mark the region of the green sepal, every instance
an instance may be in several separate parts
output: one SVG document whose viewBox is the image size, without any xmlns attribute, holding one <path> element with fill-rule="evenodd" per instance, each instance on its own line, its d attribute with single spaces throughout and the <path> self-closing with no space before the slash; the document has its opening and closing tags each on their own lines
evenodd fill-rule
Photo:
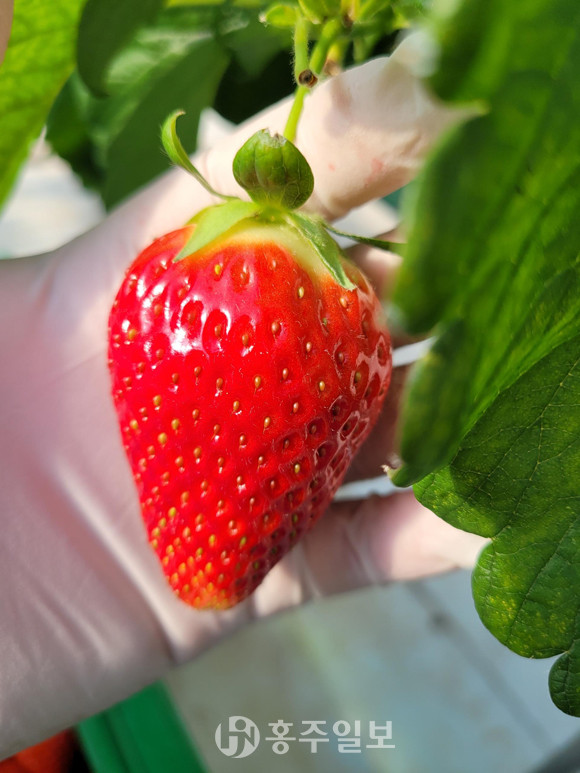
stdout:
<svg viewBox="0 0 580 773">
<path fill-rule="evenodd" d="M 314 178 L 309 165 L 305 158 L 292 142 L 277 134 L 273 136 L 266 130 L 260 130 L 247 140 L 237 153 L 233 163 L 233 174 L 239 185 L 246 190 L 252 199 L 262 205 L 284 209 L 295 209 L 303 205 L 311 195 L 314 185 Z"/>
<path fill-rule="evenodd" d="M 385 251 L 389 251 L 401 256 L 404 256 L 404 249 L 405 245 L 402 243 L 392 242 L 376 238 L 367 237 L 342 231 L 327 223 L 326 228 L 332 233 L 355 241 L 367 245 L 376 247 Z"/>
<path fill-rule="evenodd" d="M 298 231 L 302 237 L 308 241 L 322 262 L 331 274 L 337 283 L 347 290 L 354 290 L 355 286 L 345 273 L 342 261 L 343 255 L 341 248 L 328 232 L 326 224 L 321 218 L 310 216 L 295 212 L 286 214 L 286 222 Z"/>
<path fill-rule="evenodd" d="M 331 18 L 340 17 L 341 13 L 341 4 L 340 0 L 298 0 L 301 9 L 305 17 L 313 23 L 321 23 L 326 20 Z"/>
<path fill-rule="evenodd" d="M 193 254 L 231 229 L 241 221 L 253 217 L 259 213 L 260 209 L 256 203 L 233 198 L 225 203 L 207 207 L 190 220 L 188 224 L 195 224 L 196 228 L 182 249 L 174 258 L 175 263 Z"/>
<path fill-rule="evenodd" d="M 260 16 L 260 20 L 265 24 L 280 29 L 294 29 L 300 17 L 300 13 L 297 6 L 289 3 L 275 3 L 267 8 Z"/>
<path fill-rule="evenodd" d="M 235 198 L 221 194 L 214 189 L 192 163 L 177 134 L 176 127 L 177 119 L 185 113 L 181 109 L 170 114 L 163 124 L 161 131 L 161 138 L 164 149 L 172 162 L 186 171 L 194 177 L 210 194 L 225 200 L 230 200 Z"/>
</svg>

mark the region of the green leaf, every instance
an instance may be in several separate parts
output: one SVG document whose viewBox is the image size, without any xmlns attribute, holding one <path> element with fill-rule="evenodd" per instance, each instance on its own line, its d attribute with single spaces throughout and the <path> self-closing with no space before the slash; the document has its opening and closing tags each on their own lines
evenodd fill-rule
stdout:
<svg viewBox="0 0 580 773">
<path fill-rule="evenodd" d="M 444 518 L 466 530 L 494 538 L 492 545 L 481 557 L 474 578 L 475 598 L 483 621 L 500 640 L 520 653 L 537 658 L 567 652 L 552 672 L 551 687 L 555 702 L 566 711 L 580 715 L 577 602 L 580 597 L 578 517 L 580 493 L 580 456 L 575 444 L 579 426 L 576 363 L 580 355 L 580 106 L 580 7 L 575 0 L 523 0 L 509 5 L 498 0 L 466 0 L 449 4 L 441 0 L 435 7 L 434 32 L 441 47 L 440 65 L 431 82 L 441 98 L 486 106 L 486 112 L 448 134 L 428 163 L 406 203 L 410 233 L 395 301 L 411 333 L 435 333 L 437 340 L 427 357 L 415 368 L 402 412 L 401 453 L 404 463 L 392 479 L 402 485 L 427 477 L 415 489 L 420 500 Z"/>
<path fill-rule="evenodd" d="M 472 22 L 483 40 L 474 40 L 475 31 L 462 27 L 455 33 L 471 36 L 470 56 L 460 68 L 449 52 L 442 55 L 454 63 L 444 92 L 449 95 L 454 82 L 462 101 L 488 99 L 490 111 L 451 133 L 431 159 L 415 191 L 409 218 L 411 229 L 406 257 L 394 299 L 412 333 L 428 332 L 436 325 L 439 336 L 461 319 L 463 332 L 451 357 L 423 361 L 415 378 L 429 380 L 435 389 L 431 401 L 407 406 L 403 416 L 416 415 L 402 435 L 403 455 L 408 468 L 394 480 L 415 480 L 449 461 L 462 438 L 496 396 L 552 348 L 578 329 L 577 262 L 580 245 L 577 213 L 579 205 L 580 125 L 573 118 L 580 111 L 580 89 L 576 75 L 580 64 L 578 7 L 573 0 L 526 0 L 503 14 L 501 25 L 494 14 L 487 28 L 479 12 L 484 0 L 469 0 Z M 435 424 L 450 427 L 426 442 L 419 428 Z M 441 400 L 436 385 L 455 383 L 454 400 Z M 531 2 L 537 10 L 528 23 L 520 16 Z M 444 82 L 440 71 L 433 83 Z M 489 61 L 489 50 L 497 57 Z M 496 55 L 503 47 L 506 56 Z"/>
<path fill-rule="evenodd" d="M 159 141 L 159 130 L 167 115 L 177 109 L 185 111 L 181 126 L 187 152 L 194 152 L 196 145 L 197 131 L 201 111 L 213 101 L 218 85 L 228 63 L 229 55 L 211 28 L 220 9 L 207 11 L 174 9 L 161 15 L 154 27 L 140 30 L 131 44 L 116 58 L 109 71 L 108 82 L 112 95 L 106 100 L 93 100 L 88 118 L 95 156 L 105 173 L 102 195 L 107 206 L 111 207 L 167 168 L 167 159 Z"/>
<path fill-rule="evenodd" d="M 421 502 L 454 525 L 492 538 L 492 543 L 481 555 L 472 581 L 476 607 L 484 623 L 504 644 L 525 657 L 543 658 L 566 652 L 565 658 L 554 666 L 551 678 L 552 698 L 565 712 L 580 715 L 580 505 L 580 336 L 575 336 L 546 355 L 499 396 L 461 444 L 461 449 L 448 467 L 415 486 Z"/>
<path fill-rule="evenodd" d="M 292 44 L 292 37 L 288 30 L 268 29 L 256 18 L 244 16 L 244 21 L 241 25 L 239 18 L 233 26 L 227 24 L 227 32 L 223 40 L 241 74 L 248 79 L 260 78 L 262 82 L 272 59 L 275 55 L 283 51 L 286 57 L 286 64 L 288 68 L 288 57 Z"/>
<path fill-rule="evenodd" d="M 322 262 L 339 284 L 347 290 L 354 290 L 355 286 L 345 273 L 343 264 L 344 256 L 339 246 L 326 230 L 326 225 L 322 219 L 296 212 L 286 214 L 286 222 L 300 233 L 310 244 Z"/>
<path fill-rule="evenodd" d="M 268 130 L 260 130 L 251 136 L 237 152 L 233 162 L 233 174 L 238 183 L 250 196 L 256 202 L 286 209 L 294 209 L 303 205 L 311 195 L 314 185 L 314 180 L 310 166 L 303 155 L 292 142 L 277 134 L 272 136 Z"/>
<path fill-rule="evenodd" d="M 291 94 L 294 88 L 292 69 L 289 65 L 289 52 L 292 47 L 292 36 L 289 30 L 281 30 L 272 26 L 267 26 L 254 19 L 249 19 L 245 27 L 236 29 L 223 41 L 232 55 L 232 59 L 222 79 L 214 104 L 215 109 L 228 120 L 239 123 Z"/>
<path fill-rule="evenodd" d="M 214 205 L 203 210 L 194 217 L 190 222 L 196 224 L 196 228 L 182 249 L 173 260 L 179 261 L 201 249 L 214 240 L 228 231 L 240 222 L 256 215 L 259 211 L 258 205 L 254 203 L 232 198 L 224 204 Z"/>
<path fill-rule="evenodd" d="M 411 371 L 406 388 L 406 397 L 402 412 L 403 431 L 399 446 L 399 454 L 404 462 L 403 466 L 391 473 L 392 481 L 399 486 L 409 486 L 433 468 L 433 457 L 435 453 L 448 453 L 450 436 L 458 442 L 464 433 L 465 413 L 461 408 L 461 396 L 457 391 L 457 384 L 465 379 L 463 362 L 455 356 L 466 344 L 466 326 L 463 320 L 459 319 L 447 326 L 418 365 Z M 458 406 L 458 410 L 453 411 L 450 406 Z M 430 424 L 425 424 L 427 414 Z M 442 378 L 442 371 L 446 372 L 446 377 Z M 440 413 L 436 409 L 437 405 L 441 407 Z"/>
<path fill-rule="evenodd" d="M 76 70 L 68 80 L 55 101 L 47 118 L 46 125 L 46 139 L 53 151 L 59 155 L 70 164 L 85 186 L 97 189 L 102 181 L 103 175 L 102 171 L 95 161 L 93 154 L 93 149 L 86 120 L 87 101 L 91 98 Z"/>
<path fill-rule="evenodd" d="M 11 35 L 5 58 L 0 71 L 0 114 L 2 118 L 2 131 L 0 135 L 0 203 L 6 198 L 31 144 L 40 133 L 52 103 L 74 66 L 74 44 L 79 15 L 83 4 L 83 0 L 54 0 L 48 3 L 43 0 L 20 0 L 15 6 Z"/>
<path fill-rule="evenodd" d="M 82 79 L 95 95 L 103 96 L 107 93 L 106 82 L 107 69 L 112 59 L 124 46 L 139 27 L 153 20 L 164 4 L 162 0 L 92 0 L 87 0 L 79 25 L 77 48 L 77 66 Z"/>
</svg>

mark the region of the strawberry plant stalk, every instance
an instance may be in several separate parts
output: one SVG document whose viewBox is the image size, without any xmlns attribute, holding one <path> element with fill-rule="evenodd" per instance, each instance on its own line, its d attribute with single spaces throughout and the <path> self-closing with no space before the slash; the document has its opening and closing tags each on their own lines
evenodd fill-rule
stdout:
<svg viewBox="0 0 580 773">
<path fill-rule="evenodd" d="M 301 16 L 297 21 L 295 26 L 293 39 L 294 43 L 294 77 L 296 84 L 299 84 L 300 73 L 309 68 L 309 52 L 308 48 L 309 40 L 309 22 Z"/>
<path fill-rule="evenodd" d="M 294 141 L 300 116 L 302 112 L 305 97 L 310 87 L 298 84 L 298 75 L 305 69 L 310 69 L 317 77 L 322 73 L 329 51 L 345 32 L 342 20 L 337 18 L 332 18 L 323 25 L 319 38 L 314 47 L 307 66 L 298 71 L 298 66 L 305 61 L 304 50 L 307 45 L 307 21 L 304 27 L 301 26 L 302 19 L 297 22 L 294 39 L 295 49 L 294 53 L 295 61 L 295 77 L 298 85 L 294 95 L 294 99 L 284 131 L 284 135 L 289 141 Z"/>
</svg>

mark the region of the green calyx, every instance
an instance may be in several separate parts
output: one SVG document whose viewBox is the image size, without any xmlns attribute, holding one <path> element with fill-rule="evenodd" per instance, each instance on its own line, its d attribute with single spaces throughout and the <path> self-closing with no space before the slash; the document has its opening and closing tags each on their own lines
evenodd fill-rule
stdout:
<svg viewBox="0 0 580 773">
<path fill-rule="evenodd" d="M 180 261 L 192 255 L 239 226 L 278 226 L 296 235 L 309 244 L 317 258 L 338 284 L 350 291 L 355 287 L 344 272 L 344 253 L 329 232 L 332 228 L 320 217 L 294 211 L 308 200 L 314 188 L 313 175 L 308 162 L 292 142 L 278 135 L 271 136 L 267 130 L 257 131 L 236 154 L 233 164 L 234 177 L 250 196 L 253 201 L 245 201 L 235 197 L 223 195 L 213 189 L 190 160 L 177 135 L 176 122 L 182 112 L 178 111 L 169 116 L 162 127 L 161 137 L 164 148 L 171 160 L 190 174 L 212 195 L 221 198 L 222 202 L 202 210 L 188 222 L 195 226 L 186 244 L 173 260 Z M 352 238 L 389 249 L 390 244 L 348 234 Z"/>
<path fill-rule="evenodd" d="M 210 194 L 223 199 L 229 199 L 233 198 L 221 194 L 214 189 L 192 163 L 179 138 L 176 128 L 177 119 L 186 113 L 181 110 L 177 110 L 168 116 L 163 125 L 161 131 L 161 140 L 165 151 L 173 163 L 183 169 L 194 177 Z"/>
<path fill-rule="evenodd" d="M 187 242 L 174 260 L 178 261 L 200 250 L 244 220 L 252 220 L 257 221 L 259 213 L 259 207 L 253 202 L 243 201 L 235 197 L 223 203 L 211 206 L 202 210 L 190 220 L 188 224 L 196 226 Z"/>
</svg>

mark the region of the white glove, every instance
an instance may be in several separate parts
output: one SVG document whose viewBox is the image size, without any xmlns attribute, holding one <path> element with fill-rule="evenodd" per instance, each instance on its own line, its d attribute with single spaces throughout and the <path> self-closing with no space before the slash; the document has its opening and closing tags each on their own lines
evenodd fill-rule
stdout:
<svg viewBox="0 0 580 773">
<path fill-rule="evenodd" d="M 108 707 L 162 675 L 171 666 L 191 658 L 243 623 L 319 595 L 393 579 L 411 578 L 473 563 L 482 541 L 453 529 L 417 504 L 410 493 L 334 505 L 309 536 L 273 570 L 253 596 L 235 609 L 220 613 L 197 612 L 175 598 L 149 545 L 141 520 L 137 495 L 123 448 L 110 392 L 106 350 L 108 313 L 126 267 L 153 238 L 177 227 L 211 201 L 207 193 L 182 171 L 173 171 L 127 202 L 94 230 L 48 255 L 0 263 L 0 350 L 3 368 L 0 383 L 0 588 L 0 758 Z M 404 62 L 410 49 L 408 40 L 390 60 L 377 59 L 321 85 L 306 101 L 297 141 L 313 167 L 317 186 L 310 205 L 331 219 L 353 207 L 397 188 L 411 178 L 427 148 L 459 115 L 432 101 Z M 223 192 L 238 192 L 230 172 L 233 153 L 255 128 L 281 129 L 289 108 L 285 102 L 248 123 L 197 162 L 212 184 Z M 367 253 L 367 262 L 379 277 L 382 258 Z M 391 449 L 376 449 L 376 470 Z M 384 422 L 390 423 L 396 402 L 392 397 Z"/>
</svg>

